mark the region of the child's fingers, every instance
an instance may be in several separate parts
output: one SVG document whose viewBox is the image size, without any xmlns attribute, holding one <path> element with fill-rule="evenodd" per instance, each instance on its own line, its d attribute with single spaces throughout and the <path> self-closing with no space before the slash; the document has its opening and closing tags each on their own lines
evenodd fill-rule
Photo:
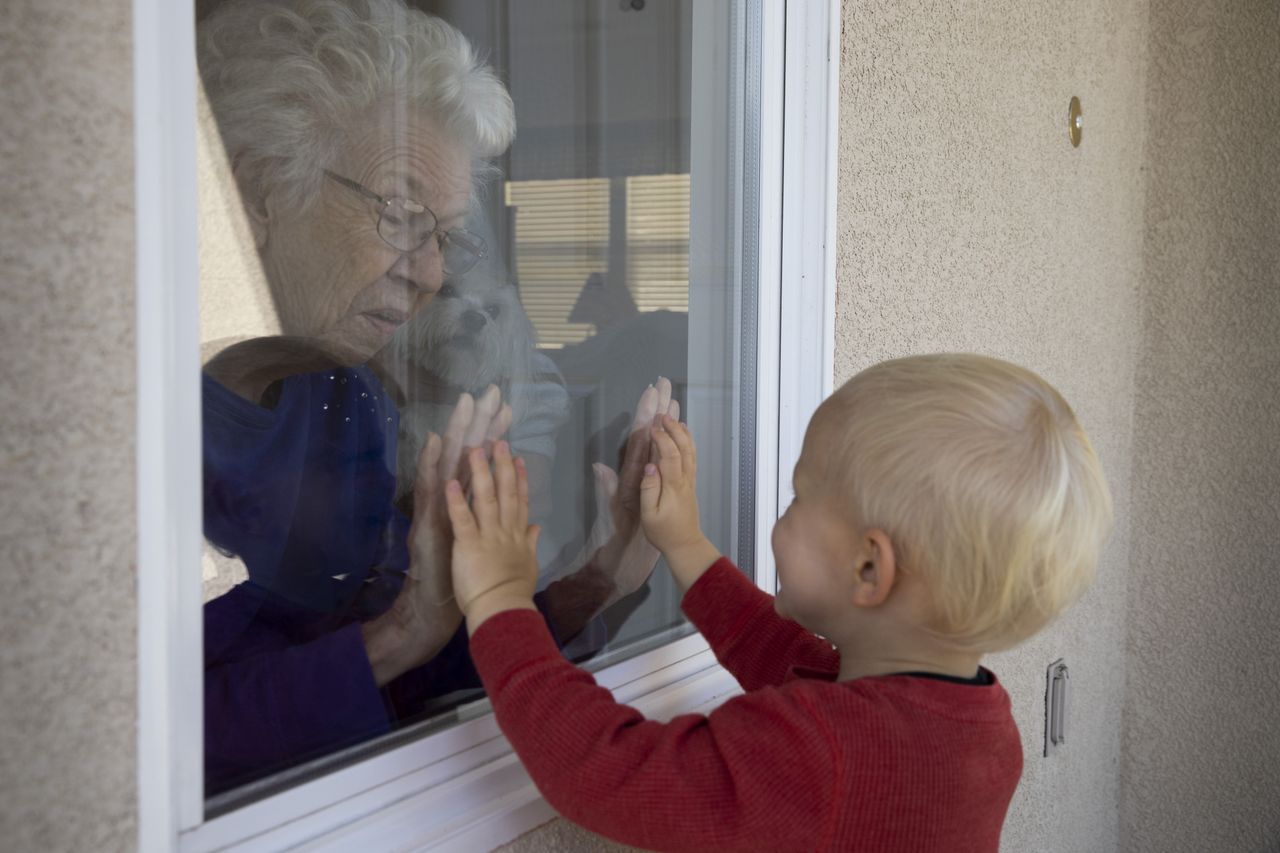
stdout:
<svg viewBox="0 0 1280 853">
<path fill-rule="evenodd" d="M 485 530 L 495 525 L 499 519 L 498 503 L 493 476 L 482 449 L 476 448 L 469 452 L 468 459 L 471 476 L 472 511 L 480 529 Z"/>
<path fill-rule="evenodd" d="M 682 462 L 682 471 L 692 478 L 696 472 L 696 446 L 687 425 L 678 422 L 668 417 L 664 422 L 665 430 L 671 437 L 679 450 Z"/>
<path fill-rule="evenodd" d="M 433 432 L 429 432 L 425 443 L 418 456 L 414 483 L 415 503 L 420 503 L 424 506 L 437 494 L 439 486 L 439 463 L 442 451 L 442 443 L 440 437 Z"/>
<path fill-rule="evenodd" d="M 493 448 L 493 461 L 492 468 L 495 482 L 499 521 L 505 529 L 523 529 L 524 525 L 517 526 L 519 507 L 517 479 L 517 471 L 512 458 L 509 445 L 506 441 L 497 441 Z"/>
<path fill-rule="evenodd" d="M 447 508 L 452 527 L 455 540 L 465 542 L 477 536 L 479 531 L 474 517 L 468 505 L 460 483 L 454 478 L 447 483 L 445 491 Z"/>
<path fill-rule="evenodd" d="M 640 485 L 641 516 L 647 516 L 657 511 L 659 505 L 661 492 L 661 479 L 657 466 L 651 463 L 645 465 L 643 478 Z"/>
<path fill-rule="evenodd" d="M 514 461 L 516 472 L 517 498 L 518 502 L 517 529 L 528 526 L 529 488 L 527 467 L 522 457 L 515 457 Z"/>
<path fill-rule="evenodd" d="M 683 468 L 680 451 L 670 434 L 660 426 L 655 426 L 652 432 L 654 444 L 658 450 L 659 458 L 657 464 L 664 481 L 673 483 L 681 481 L 683 474 Z"/>
<path fill-rule="evenodd" d="M 527 526 L 526 535 L 526 544 L 530 551 L 536 553 L 537 545 L 541 530 L 541 526 L 536 524 Z"/>
</svg>

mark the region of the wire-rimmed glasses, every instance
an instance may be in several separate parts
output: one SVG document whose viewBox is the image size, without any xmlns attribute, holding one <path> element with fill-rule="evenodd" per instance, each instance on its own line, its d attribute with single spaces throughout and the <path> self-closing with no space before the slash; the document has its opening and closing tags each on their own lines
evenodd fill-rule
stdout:
<svg viewBox="0 0 1280 853">
<path fill-rule="evenodd" d="M 438 238 L 445 273 L 459 275 L 468 271 L 479 261 L 487 256 L 487 245 L 481 237 L 464 229 L 439 230 L 437 217 L 428 207 L 414 200 L 396 197 L 387 198 L 352 180 L 325 169 L 326 177 L 376 202 L 379 215 L 377 231 L 386 244 L 400 252 L 413 252 L 434 236 Z"/>
</svg>

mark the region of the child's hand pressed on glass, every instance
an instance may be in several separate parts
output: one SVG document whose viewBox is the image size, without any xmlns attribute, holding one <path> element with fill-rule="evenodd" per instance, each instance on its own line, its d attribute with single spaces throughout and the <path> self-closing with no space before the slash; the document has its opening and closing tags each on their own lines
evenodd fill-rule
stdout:
<svg viewBox="0 0 1280 853">
<path fill-rule="evenodd" d="M 640 488 L 641 520 L 646 537 L 663 553 L 682 588 L 687 590 L 720 555 L 701 532 L 696 491 L 696 447 L 688 426 L 667 415 L 659 415 L 651 431 L 652 448 L 657 461 L 646 464 Z"/>
<path fill-rule="evenodd" d="M 473 632 L 489 616 L 506 609 L 532 609 L 538 574 L 536 551 L 539 527 L 528 523 L 528 477 L 522 460 L 512 457 L 508 442 L 500 441 L 494 445 L 492 470 L 482 450 L 471 450 L 467 459 L 470 472 L 470 506 L 458 480 L 451 480 L 446 487 L 448 512 L 454 533 L 452 567 L 453 589 L 459 607 L 466 618 L 469 632 Z"/>
</svg>

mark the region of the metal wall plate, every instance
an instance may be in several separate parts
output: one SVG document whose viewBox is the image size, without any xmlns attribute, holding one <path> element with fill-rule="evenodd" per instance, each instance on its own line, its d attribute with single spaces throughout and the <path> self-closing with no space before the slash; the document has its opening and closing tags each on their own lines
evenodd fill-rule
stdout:
<svg viewBox="0 0 1280 853">
<path fill-rule="evenodd" d="M 1046 677 L 1045 743 L 1044 750 L 1045 757 L 1061 748 L 1066 742 L 1066 720 L 1069 702 L 1069 690 L 1070 684 L 1068 668 L 1063 659 L 1059 659 L 1048 666 Z"/>
</svg>

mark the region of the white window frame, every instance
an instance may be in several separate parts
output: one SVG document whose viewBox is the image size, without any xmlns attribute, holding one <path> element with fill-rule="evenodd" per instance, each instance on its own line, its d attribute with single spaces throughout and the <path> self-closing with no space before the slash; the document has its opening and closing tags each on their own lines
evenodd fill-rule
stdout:
<svg viewBox="0 0 1280 853">
<path fill-rule="evenodd" d="M 490 849 L 555 816 L 522 769 L 489 713 L 207 821 L 203 820 L 201 624 L 179 615 L 200 613 L 199 571 L 202 542 L 199 482 L 199 388 L 191 379 L 199 371 L 194 4 L 169 0 L 134 0 L 138 400 L 138 824 L 141 850 L 396 849 Z M 832 387 L 835 288 L 834 267 L 839 0 L 763 0 L 761 19 L 760 175 L 757 417 L 755 580 L 769 592 L 777 588 L 769 531 L 791 495 L 790 476 L 809 416 Z M 711 707 L 738 689 L 697 634 L 602 670 L 596 677 L 620 699 L 657 718 Z"/>
</svg>

